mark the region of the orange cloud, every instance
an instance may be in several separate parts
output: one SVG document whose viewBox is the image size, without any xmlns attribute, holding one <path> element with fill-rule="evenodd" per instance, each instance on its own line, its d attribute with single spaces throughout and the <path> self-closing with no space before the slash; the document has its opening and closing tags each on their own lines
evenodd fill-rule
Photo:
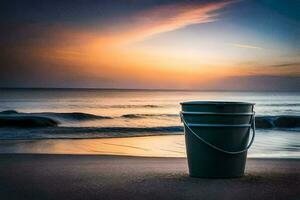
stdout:
<svg viewBox="0 0 300 200">
<path fill-rule="evenodd" d="M 101 54 L 108 52 L 110 53 L 124 50 L 122 48 L 129 44 L 146 39 L 154 35 L 163 33 L 186 27 L 187 25 L 206 23 L 215 21 L 218 14 L 214 12 L 233 2 L 231 1 L 203 4 L 181 4 L 167 5 L 140 12 L 127 17 L 120 18 L 119 23 L 112 24 L 108 28 L 89 32 L 77 30 L 57 31 L 61 34 L 53 33 L 56 35 L 62 35 L 64 42 L 68 45 L 63 45 L 57 44 L 56 48 L 61 48 L 56 52 L 72 52 L 77 51 L 77 53 L 81 52 L 84 56 L 88 51 L 90 55 L 94 53 L 101 58 Z M 70 42 L 66 42 L 68 38 L 72 38 Z M 76 44 L 72 46 L 72 42 Z"/>
<path fill-rule="evenodd" d="M 233 69 L 218 67 L 205 67 L 191 68 L 191 70 L 187 70 L 184 61 L 176 62 L 162 56 L 158 56 L 152 57 L 142 52 L 138 52 L 130 47 L 132 43 L 143 40 L 155 35 L 182 28 L 194 24 L 208 23 L 217 20 L 218 14 L 215 12 L 233 2 L 232 1 L 204 4 L 176 4 L 163 6 L 140 12 L 130 16 L 121 19 L 119 23 L 110 25 L 110 27 L 96 31 L 87 30 L 65 29 L 61 26 L 58 30 L 53 29 L 45 34 L 50 38 L 51 44 L 43 44 L 32 47 L 32 56 L 37 58 L 41 62 L 51 62 L 53 66 L 73 66 L 76 74 L 84 74 L 102 77 L 110 77 L 113 79 L 141 80 L 139 81 L 150 84 L 154 82 L 158 83 L 191 84 L 195 82 L 199 82 L 199 76 L 202 77 L 200 82 L 204 82 L 212 79 L 218 76 L 223 76 L 230 73 L 236 74 Z M 161 77 L 169 77 L 168 80 Z M 118 25 L 120 29 L 116 31 Z"/>
<path fill-rule="evenodd" d="M 225 1 L 227 2 L 222 2 L 206 4 L 181 4 L 169 5 L 163 6 L 146 11 L 141 12 L 128 18 L 131 24 L 130 29 L 126 30 L 121 33 L 117 33 L 109 38 L 113 38 L 117 41 L 130 42 L 141 40 L 154 35 L 182 28 L 189 25 L 196 24 L 206 23 L 210 22 L 215 21 L 218 14 L 214 12 L 220 9 L 233 2 L 234 1 Z"/>
</svg>

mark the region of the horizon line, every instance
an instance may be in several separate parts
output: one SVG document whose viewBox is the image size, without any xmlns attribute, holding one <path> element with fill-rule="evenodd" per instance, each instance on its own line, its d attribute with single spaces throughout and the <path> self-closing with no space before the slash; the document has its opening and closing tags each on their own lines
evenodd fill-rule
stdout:
<svg viewBox="0 0 300 200">
<path fill-rule="evenodd" d="M 111 88 L 91 87 L 0 87 L 0 90 L 11 90 L 15 89 L 34 90 L 124 90 L 147 91 L 172 91 L 201 92 L 300 92 L 300 90 L 246 90 L 232 90 L 228 89 L 223 90 L 219 89 L 179 89 L 171 88 L 167 89 L 149 88 Z"/>
</svg>

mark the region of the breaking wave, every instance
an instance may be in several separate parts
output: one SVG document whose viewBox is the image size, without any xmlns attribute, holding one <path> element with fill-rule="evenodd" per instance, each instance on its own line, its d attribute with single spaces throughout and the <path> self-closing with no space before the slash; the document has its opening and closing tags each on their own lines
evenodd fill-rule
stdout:
<svg viewBox="0 0 300 200">
<path fill-rule="evenodd" d="M 124 114 L 126 115 L 122 115 L 121 117 L 128 118 L 140 118 L 155 117 L 177 117 L 180 115 L 174 114 Z"/>
<path fill-rule="evenodd" d="M 126 137 L 148 136 L 167 135 L 179 135 L 183 133 L 183 127 L 179 126 L 171 126 L 167 127 L 151 127 L 147 128 L 127 127 L 59 127 L 37 128 L 22 129 L 14 128 L 0 128 L 0 139 L 4 139 L 8 140 L 13 139 L 80 139 L 103 138 Z"/>
<path fill-rule="evenodd" d="M 0 127 L 53 127 L 57 126 L 65 121 L 79 121 L 98 120 L 107 119 L 114 120 L 114 118 L 142 119 L 145 118 L 157 118 L 162 117 L 166 118 L 171 117 L 179 117 L 179 114 L 125 114 L 121 116 L 117 117 L 103 116 L 77 112 L 67 113 L 41 112 L 43 113 L 24 113 L 18 112 L 14 110 L 8 110 L 0 112 Z M 281 116 L 256 116 L 256 128 L 270 129 L 273 128 L 296 128 L 300 127 L 300 116 L 279 115 Z M 107 131 L 111 131 L 114 129 L 102 129 Z M 149 131 L 156 130 L 156 128 L 152 129 L 147 130 Z M 167 130 L 174 131 L 173 129 L 169 129 Z M 127 130 L 133 130 L 132 128 Z"/>
<path fill-rule="evenodd" d="M 56 126 L 61 123 L 62 120 L 70 120 L 77 121 L 92 120 L 107 119 L 111 119 L 111 117 L 94 115 L 92 114 L 76 112 L 68 113 L 55 113 L 51 112 L 35 113 L 20 113 L 14 110 L 6 110 L 8 111 L 4 111 L 0 112 L 0 127 L 43 127 Z"/>
<path fill-rule="evenodd" d="M 295 128 L 300 127 L 300 116 L 257 116 L 255 119 L 257 129 L 258 128 Z"/>
<path fill-rule="evenodd" d="M 0 116 L 0 127 L 49 127 L 56 126 L 60 123 L 59 122 L 50 118 L 39 116 L 4 116 L 6 117 Z"/>
<path fill-rule="evenodd" d="M 160 105 L 156 105 L 149 104 L 145 105 L 117 105 L 105 106 L 107 109 L 107 107 L 112 108 L 159 108 L 164 106 Z"/>
</svg>

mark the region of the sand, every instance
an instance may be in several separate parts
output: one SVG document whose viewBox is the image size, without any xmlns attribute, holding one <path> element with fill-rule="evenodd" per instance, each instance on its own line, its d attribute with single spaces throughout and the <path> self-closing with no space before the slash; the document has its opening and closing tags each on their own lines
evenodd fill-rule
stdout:
<svg viewBox="0 0 300 200">
<path fill-rule="evenodd" d="M 19 199 L 119 199 L 201 199 L 209 200 L 210 199 L 281 199 L 285 200 L 300 199 L 300 160 L 292 159 L 247 159 L 247 165 L 246 174 L 243 178 L 227 179 L 209 179 L 189 178 L 187 171 L 186 158 L 157 158 L 110 156 L 80 155 L 57 155 L 35 154 L 0 154 L 0 198 L 4 200 Z"/>
</svg>

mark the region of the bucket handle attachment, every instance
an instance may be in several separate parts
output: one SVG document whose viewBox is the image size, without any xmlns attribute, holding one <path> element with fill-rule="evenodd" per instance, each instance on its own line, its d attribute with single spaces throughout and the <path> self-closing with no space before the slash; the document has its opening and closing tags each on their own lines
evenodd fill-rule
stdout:
<svg viewBox="0 0 300 200">
<path fill-rule="evenodd" d="M 195 133 L 188 124 L 185 120 L 182 112 L 180 112 L 180 114 L 181 120 L 184 124 L 190 131 L 194 136 L 207 145 L 213 148 L 214 149 L 227 154 L 237 154 L 245 152 L 250 148 L 254 141 L 255 135 L 255 112 L 253 112 L 253 116 L 252 114 L 250 123 L 251 121 L 252 136 L 251 140 L 245 149 L 238 151 L 228 151 L 214 145 L 204 139 Z"/>
</svg>

